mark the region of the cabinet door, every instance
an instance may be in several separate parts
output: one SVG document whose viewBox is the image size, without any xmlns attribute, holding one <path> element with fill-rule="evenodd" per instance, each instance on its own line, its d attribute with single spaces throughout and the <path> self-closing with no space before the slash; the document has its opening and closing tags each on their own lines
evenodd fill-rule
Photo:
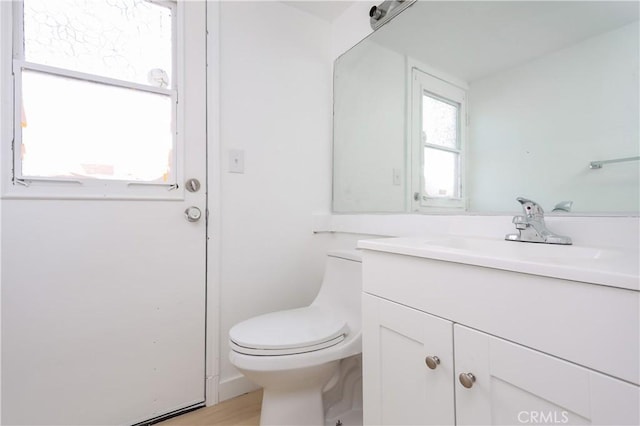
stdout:
<svg viewBox="0 0 640 426">
<path fill-rule="evenodd" d="M 453 348 L 452 323 L 407 307 L 365 294 L 363 300 L 363 387 L 364 425 L 449 425 L 454 424 L 453 361 Z M 426 357 L 437 357 L 440 363 L 427 366 Z"/>
<path fill-rule="evenodd" d="M 639 424 L 639 387 L 556 358 L 459 325 L 454 325 L 456 415 L 458 425 L 498 424 L 503 425 L 531 424 L 605 424 L 610 425 Z M 468 389 L 461 384 L 460 374 L 472 373 L 475 380 Z"/>
</svg>

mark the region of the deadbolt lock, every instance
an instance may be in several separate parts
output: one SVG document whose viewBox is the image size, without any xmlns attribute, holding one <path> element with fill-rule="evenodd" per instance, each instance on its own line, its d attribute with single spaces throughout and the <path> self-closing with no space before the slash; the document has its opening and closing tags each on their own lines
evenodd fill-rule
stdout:
<svg viewBox="0 0 640 426">
<path fill-rule="evenodd" d="M 192 192 L 197 192 L 201 187 L 200 181 L 194 178 L 190 178 L 192 179 L 188 179 L 185 183 L 185 186 L 187 190 L 188 191 L 194 193 Z"/>
</svg>

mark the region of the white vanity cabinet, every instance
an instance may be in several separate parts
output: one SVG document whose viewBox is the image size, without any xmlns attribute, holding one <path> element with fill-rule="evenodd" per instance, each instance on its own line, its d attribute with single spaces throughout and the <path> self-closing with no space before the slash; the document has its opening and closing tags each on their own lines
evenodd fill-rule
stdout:
<svg viewBox="0 0 640 426">
<path fill-rule="evenodd" d="M 369 249 L 364 252 L 363 347 L 364 423 L 388 425 L 577 424 L 640 424 L 640 394 L 638 383 L 639 298 L 637 291 L 575 282 Z M 426 362 L 427 357 L 440 359 L 433 370 Z M 468 387 L 463 386 L 460 376 L 469 374 L 465 383 Z"/>
</svg>

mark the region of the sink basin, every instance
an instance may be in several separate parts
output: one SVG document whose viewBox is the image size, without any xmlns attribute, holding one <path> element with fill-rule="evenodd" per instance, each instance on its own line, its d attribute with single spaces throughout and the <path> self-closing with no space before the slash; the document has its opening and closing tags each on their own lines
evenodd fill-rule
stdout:
<svg viewBox="0 0 640 426">
<path fill-rule="evenodd" d="M 360 248 L 467 264 L 551 277 L 636 290 L 640 290 L 640 269 L 638 252 L 604 247 L 589 247 L 577 245 L 558 245 L 507 241 L 500 238 L 485 238 L 458 236 L 433 236 L 435 237 L 391 238 L 359 241 Z"/>
</svg>

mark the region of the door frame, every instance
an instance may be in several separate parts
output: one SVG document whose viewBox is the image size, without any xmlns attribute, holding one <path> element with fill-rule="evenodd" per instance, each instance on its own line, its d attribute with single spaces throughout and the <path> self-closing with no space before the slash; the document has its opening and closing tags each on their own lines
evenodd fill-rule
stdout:
<svg viewBox="0 0 640 426">
<path fill-rule="evenodd" d="M 206 44 L 207 66 L 206 89 L 207 119 L 207 208 L 206 299 L 206 313 L 205 372 L 206 376 L 205 385 L 205 401 L 206 407 L 220 403 L 219 392 L 220 362 L 220 308 L 221 302 L 220 298 L 221 278 L 220 272 L 221 246 L 220 236 L 222 227 L 220 214 L 221 208 L 221 175 L 220 102 L 220 2 L 207 0 L 206 9 L 206 23 L 207 37 Z"/>
</svg>

